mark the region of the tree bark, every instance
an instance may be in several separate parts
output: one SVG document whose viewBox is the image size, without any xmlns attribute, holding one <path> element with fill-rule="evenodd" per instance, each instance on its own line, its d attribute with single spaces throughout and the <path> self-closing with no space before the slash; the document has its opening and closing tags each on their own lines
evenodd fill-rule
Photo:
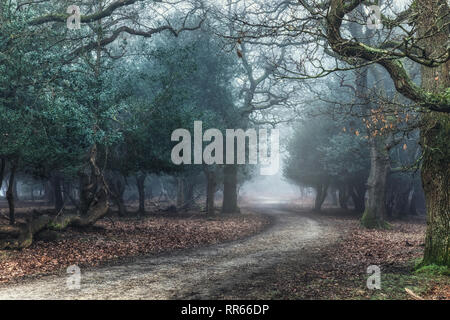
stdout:
<svg viewBox="0 0 450 320">
<path fill-rule="evenodd" d="M 25 224 L 14 226 L 0 226 L 0 249 L 20 249 L 28 247 L 32 244 L 34 235 L 46 229 L 50 230 L 59 231 L 63 230 L 70 226 L 83 228 L 91 225 L 106 215 L 109 209 L 108 194 L 109 189 L 101 172 L 96 163 L 97 150 L 95 144 L 91 150 L 89 161 L 92 174 L 92 180 L 96 181 L 95 185 L 99 187 L 94 192 L 93 198 L 85 215 L 58 215 L 55 217 L 50 217 L 46 215 L 41 216 L 36 219 L 29 221 Z M 12 167 L 13 179 L 17 164 L 16 162 Z M 12 196 L 12 189 L 8 191 Z"/>
<path fill-rule="evenodd" d="M 385 146 L 383 137 L 373 137 L 369 139 L 370 149 L 370 161 L 371 163 L 369 176 L 367 184 L 368 192 L 368 196 L 366 206 L 361 221 L 362 225 L 368 228 L 383 228 L 387 226 L 384 220 L 386 212 L 385 200 L 386 198 L 387 176 L 390 168 L 390 161 L 388 152 Z"/>
<path fill-rule="evenodd" d="M 225 165 L 223 171 L 224 169 L 224 189 L 223 194 L 222 213 L 238 213 L 239 209 L 237 203 L 237 195 L 238 197 L 237 188 L 237 177 L 238 169 L 236 165 Z"/>
<path fill-rule="evenodd" d="M 146 174 L 140 174 L 136 176 L 136 183 L 138 191 L 139 200 L 139 204 L 138 213 L 140 214 L 144 214 L 145 212 L 145 184 Z"/>
<path fill-rule="evenodd" d="M 43 185 L 44 189 L 44 198 L 48 206 L 53 205 L 54 205 L 54 194 L 51 183 L 50 181 L 45 181 Z"/>
<path fill-rule="evenodd" d="M 14 182 L 12 188 L 12 190 L 14 198 L 15 201 L 19 201 L 18 189 L 17 186 L 18 188 L 17 181 L 17 177 L 15 177 Z"/>
<path fill-rule="evenodd" d="M 324 183 L 321 183 L 316 185 L 315 187 L 316 193 L 314 209 L 312 210 L 319 212 L 321 211 L 321 208 L 326 197 L 329 184 L 328 182 Z"/>
<path fill-rule="evenodd" d="M 450 147 L 448 142 L 450 134 L 450 120 L 449 115 L 429 115 L 425 117 L 428 123 L 427 128 L 422 130 L 421 139 L 421 143 L 424 148 L 424 153 L 422 169 L 422 181 L 426 199 L 427 221 L 427 228 L 425 244 L 424 264 L 436 264 L 450 266 L 450 199 L 449 195 L 450 185 Z"/>
<path fill-rule="evenodd" d="M 64 203 L 61 186 L 62 180 L 59 174 L 58 173 L 54 174 L 53 174 L 50 180 L 52 185 L 52 187 L 54 194 L 54 200 L 55 208 L 56 212 L 59 212 L 63 207 Z"/>
<path fill-rule="evenodd" d="M 423 263 L 443 265 L 450 267 L 450 199 L 449 195 L 450 185 L 450 147 L 449 143 L 450 131 L 450 113 L 428 112 L 423 118 L 425 124 L 421 131 L 420 143 L 423 149 L 422 182 L 426 199 L 427 221 L 427 228 Z M 437 57 L 444 53 L 447 48 L 450 18 L 448 16 L 449 7 L 444 0 L 417 0 L 417 6 L 422 11 L 419 20 L 419 35 L 430 35 L 423 40 L 423 45 L 428 56 Z M 447 62 L 436 68 L 422 67 L 422 88 L 434 93 L 440 92 L 443 88 L 449 90 L 450 84 L 450 59 Z M 440 25 L 444 25 L 448 23 L 446 27 L 441 30 L 436 29 Z M 446 15 L 445 20 L 438 19 Z"/>
<path fill-rule="evenodd" d="M 79 209 L 81 215 L 86 215 L 92 202 L 94 198 L 95 191 L 97 188 L 96 182 L 92 181 L 92 177 L 88 174 L 84 172 L 79 172 Z"/>
<path fill-rule="evenodd" d="M 365 199 L 366 189 L 365 185 L 357 183 L 355 183 L 350 186 L 350 195 L 353 201 L 354 205 L 354 210 L 359 213 L 363 213 L 365 210 Z"/>
<path fill-rule="evenodd" d="M 123 197 L 125 191 L 125 187 L 126 183 L 124 178 L 119 174 L 112 174 L 109 180 L 109 185 L 111 193 L 111 196 L 118 209 L 118 213 L 120 217 L 123 217 L 127 215 L 127 212 Z"/>
</svg>

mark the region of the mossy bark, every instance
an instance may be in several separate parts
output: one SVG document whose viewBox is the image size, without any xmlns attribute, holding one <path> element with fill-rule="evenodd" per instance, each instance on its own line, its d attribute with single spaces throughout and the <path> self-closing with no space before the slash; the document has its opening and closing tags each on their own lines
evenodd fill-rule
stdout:
<svg viewBox="0 0 450 320">
<path fill-rule="evenodd" d="M 427 219 L 427 229 L 425 243 L 424 264 L 433 264 L 450 266 L 450 199 L 449 195 L 450 167 L 450 114 L 446 113 L 430 112 L 423 116 L 424 125 L 421 131 L 421 145 L 423 150 L 422 181 L 426 199 Z M 449 8 L 444 0 L 417 0 L 417 7 L 420 12 L 419 25 L 419 35 L 426 37 L 421 43 L 429 57 L 438 57 L 444 53 L 447 47 L 448 35 L 450 31 L 448 26 L 441 28 L 442 24 L 450 22 L 448 15 Z M 442 92 L 449 91 L 450 83 L 450 61 L 448 61 L 436 68 L 422 67 L 422 87 L 428 91 L 438 95 Z"/>
<path fill-rule="evenodd" d="M 41 216 L 26 223 L 14 226 L 0 226 L 0 249 L 21 249 L 29 247 L 32 243 L 36 234 L 43 232 L 47 230 L 54 231 L 62 231 L 70 226 L 83 228 L 91 225 L 104 216 L 105 216 L 109 208 L 108 198 L 106 190 L 102 189 L 98 193 L 87 215 L 83 216 L 75 215 L 64 215 L 56 217 L 51 217 L 47 215 Z"/>
<path fill-rule="evenodd" d="M 61 231 L 70 226 L 83 228 L 92 225 L 98 220 L 106 215 L 109 209 L 109 189 L 101 172 L 96 163 L 96 146 L 91 151 L 89 162 L 92 170 L 93 178 L 97 183 L 95 185 L 99 187 L 94 194 L 93 198 L 85 215 L 58 215 L 54 218 L 47 215 L 43 215 L 33 219 L 33 217 L 26 223 L 14 226 L 0 226 L 0 249 L 22 249 L 28 247 L 32 244 L 35 235 L 45 230 Z"/>
<path fill-rule="evenodd" d="M 422 169 L 422 182 L 426 198 L 427 222 L 427 228 L 425 244 L 424 263 L 450 266 L 450 199 L 449 194 L 450 182 L 450 146 L 449 142 L 450 132 L 450 115 L 446 114 L 433 115 L 431 114 L 425 117 L 428 124 L 427 128 L 422 130 L 421 143 L 424 149 L 424 157 Z"/>
</svg>

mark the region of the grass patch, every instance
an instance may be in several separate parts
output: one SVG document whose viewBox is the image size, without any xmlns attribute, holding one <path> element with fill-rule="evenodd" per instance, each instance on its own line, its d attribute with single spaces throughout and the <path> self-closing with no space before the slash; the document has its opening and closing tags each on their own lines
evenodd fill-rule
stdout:
<svg viewBox="0 0 450 320">
<path fill-rule="evenodd" d="M 415 274 L 429 276 L 450 276 L 450 268 L 446 266 L 440 266 L 433 264 L 431 265 L 427 265 L 419 267 L 415 272 Z"/>
</svg>

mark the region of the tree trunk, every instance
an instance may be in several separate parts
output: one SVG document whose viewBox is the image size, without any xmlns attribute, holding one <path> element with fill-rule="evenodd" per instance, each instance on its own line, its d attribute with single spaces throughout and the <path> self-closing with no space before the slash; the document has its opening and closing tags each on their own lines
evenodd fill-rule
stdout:
<svg viewBox="0 0 450 320">
<path fill-rule="evenodd" d="M 188 183 L 187 184 L 185 190 L 185 202 L 191 204 L 194 202 L 194 188 L 195 184 L 190 182 Z"/>
<path fill-rule="evenodd" d="M 4 176 L 6 168 L 6 159 L 2 158 L 0 160 L 0 190 L 1 190 L 3 183 Z"/>
<path fill-rule="evenodd" d="M 140 174 L 136 176 L 136 183 L 138 191 L 139 203 L 138 213 L 140 214 L 144 214 L 145 212 L 145 185 L 146 175 L 144 174 Z"/>
<path fill-rule="evenodd" d="M 417 207 L 417 193 L 416 188 L 414 185 L 413 188 L 411 192 L 410 198 L 409 200 L 408 211 L 410 215 L 416 215 L 418 214 Z"/>
<path fill-rule="evenodd" d="M 56 212 L 58 212 L 63 208 L 64 202 L 62 193 L 61 184 L 62 180 L 58 173 L 57 173 L 53 175 L 52 176 L 50 180 L 52 185 L 52 187 L 54 194 L 54 200 L 55 208 Z"/>
<path fill-rule="evenodd" d="M 237 177 L 238 169 L 236 165 L 225 165 L 223 171 L 224 169 L 224 189 L 223 194 L 222 213 L 238 213 L 239 209 L 237 203 Z"/>
<path fill-rule="evenodd" d="M 17 188 L 18 186 L 17 181 L 17 177 L 15 177 L 14 182 L 12 187 L 13 189 L 12 188 L 13 196 L 15 201 L 19 201 L 18 188 Z"/>
<path fill-rule="evenodd" d="M 338 199 L 336 193 L 337 192 L 335 188 L 333 188 L 333 189 L 329 191 L 329 194 L 331 198 L 331 203 L 333 206 L 337 206 L 338 204 Z"/>
<path fill-rule="evenodd" d="M 20 249 L 28 247 L 32 244 L 34 235 L 44 230 L 49 230 L 60 231 L 65 229 L 69 226 L 80 227 L 80 228 L 92 225 L 107 214 L 109 208 L 108 195 L 108 187 L 100 170 L 96 164 L 97 149 L 95 144 L 91 150 L 89 161 L 92 174 L 92 180 L 96 181 L 95 185 L 100 187 L 94 191 L 94 195 L 89 207 L 86 215 L 58 215 L 55 217 L 50 217 L 46 215 L 41 216 L 24 224 L 16 226 L 0 226 L 0 249 Z M 11 170 L 13 174 L 12 181 L 14 178 L 14 174 L 16 169 L 14 165 Z M 12 200 L 12 190 L 9 190 Z"/>
<path fill-rule="evenodd" d="M 121 175 L 117 174 L 112 174 L 109 180 L 109 185 L 111 193 L 111 196 L 118 209 L 118 213 L 120 217 L 124 217 L 127 213 L 126 208 L 123 197 L 125 190 L 125 186 L 126 184 L 124 180 L 125 180 Z"/>
<path fill-rule="evenodd" d="M 435 122 L 430 126 L 431 116 L 427 116 L 429 126 L 422 131 L 421 142 L 424 147 L 424 156 L 422 168 L 422 181 L 426 199 L 427 221 L 427 228 L 425 244 L 425 248 L 424 263 L 429 264 L 433 263 L 437 264 L 450 266 L 450 199 L 449 195 L 450 185 L 450 147 L 448 142 L 450 134 L 450 122 L 449 115 L 443 115 L 435 116 Z"/>
<path fill-rule="evenodd" d="M 206 170 L 205 172 L 207 180 L 207 187 L 206 208 L 206 214 L 211 215 L 215 213 L 214 201 L 216 189 L 216 176 L 214 171 L 210 171 Z"/>
<path fill-rule="evenodd" d="M 93 200 L 95 192 L 93 191 L 97 189 L 96 182 L 92 181 L 92 177 L 88 175 L 88 174 L 84 172 L 79 172 L 79 208 L 81 215 L 86 215 Z"/>
<path fill-rule="evenodd" d="M 449 143 L 450 131 L 450 114 L 430 112 L 422 116 L 425 124 L 421 131 L 421 144 L 423 151 L 422 182 L 426 200 L 427 220 L 427 229 L 423 264 L 434 264 L 450 266 L 450 199 L 449 195 L 450 185 L 450 147 Z M 417 6 L 422 12 L 419 18 L 419 31 L 420 35 L 428 34 L 422 42 L 427 54 L 432 57 L 438 57 L 445 53 L 448 47 L 449 21 L 448 13 L 450 8 L 444 0 L 418 0 Z M 447 62 L 436 68 L 422 67 L 422 87 L 431 92 L 437 92 L 446 87 L 448 95 L 450 84 L 450 59 Z M 441 30 L 437 30 L 437 26 L 445 26 L 444 21 L 448 25 Z M 443 20 L 439 21 L 439 17 L 443 17 L 444 15 L 448 16 Z"/>
<path fill-rule="evenodd" d="M 8 188 L 6 193 L 6 197 L 8 202 L 9 210 L 9 221 L 10 225 L 14 225 L 15 223 L 15 210 L 14 195 L 14 191 L 13 191 L 15 183 L 15 176 L 17 167 L 17 163 L 13 161 L 11 165 Z"/>
<path fill-rule="evenodd" d="M 126 216 L 127 214 L 127 212 L 123 197 L 123 193 L 121 194 L 119 194 L 119 196 L 115 198 L 115 201 L 118 208 L 119 216 L 122 217 Z"/>
<path fill-rule="evenodd" d="M 53 205 L 54 205 L 54 194 L 51 183 L 50 181 L 45 181 L 43 185 L 44 187 L 44 198 L 48 206 Z"/>
<path fill-rule="evenodd" d="M 322 183 L 324 184 L 319 184 L 315 187 L 316 193 L 314 209 L 312 210 L 319 212 L 321 211 L 321 208 L 326 197 L 329 184 L 330 183 Z"/>
<path fill-rule="evenodd" d="M 370 172 L 367 184 L 368 192 L 368 197 L 365 209 L 361 221 L 362 225 L 368 228 L 383 228 L 387 226 L 384 220 L 386 212 L 386 207 L 385 203 L 387 183 L 387 177 L 390 167 L 390 162 L 388 152 L 385 146 L 383 137 L 374 137 L 369 140 L 370 148 L 370 160 L 371 164 L 370 168 Z"/>
<path fill-rule="evenodd" d="M 365 185 L 356 183 L 355 183 L 350 186 L 350 195 L 353 201 L 354 205 L 354 210 L 359 213 L 363 213 L 365 210 L 365 197 L 366 189 Z"/>
<path fill-rule="evenodd" d="M 348 186 L 346 185 L 341 185 L 339 188 L 339 195 L 338 200 L 339 198 L 339 204 L 342 209 L 348 209 L 348 201 L 349 197 Z"/>
</svg>

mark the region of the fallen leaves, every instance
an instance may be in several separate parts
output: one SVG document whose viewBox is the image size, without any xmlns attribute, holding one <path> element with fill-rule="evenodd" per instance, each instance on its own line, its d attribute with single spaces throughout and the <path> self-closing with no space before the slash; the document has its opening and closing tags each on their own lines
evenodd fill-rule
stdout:
<svg viewBox="0 0 450 320">
<path fill-rule="evenodd" d="M 325 224 L 329 224 L 344 232 L 340 240 L 333 244 L 317 248 L 311 260 L 306 265 L 295 261 L 266 272 L 271 276 L 265 283 L 274 294 L 268 298 L 283 299 L 418 299 L 404 289 L 408 286 L 410 291 L 419 297 L 425 299 L 450 299 L 449 281 L 428 280 L 416 277 L 413 272 L 411 262 L 423 256 L 423 242 L 425 237 L 426 223 L 418 218 L 410 221 L 391 221 L 392 228 L 388 230 L 369 230 L 361 227 L 358 217 L 337 216 L 332 209 L 326 209 L 319 218 Z M 370 264 L 380 266 L 382 274 L 382 290 L 370 290 L 366 288 L 367 268 Z M 417 292 L 416 286 L 422 290 Z"/>
<path fill-rule="evenodd" d="M 156 216 L 144 219 L 123 219 L 115 220 L 113 224 L 106 220 L 101 220 L 91 229 L 83 231 L 70 229 L 61 234 L 61 239 L 54 242 L 35 241 L 31 247 L 21 251 L 0 253 L 0 283 L 4 283 L 24 276 L 51 273 L 65 268 L 70 265 L 87 266 L 96 266 L 103 262 L 127 256 L 133 256 L 212 244 L 238 239 L 257 232 L 263 229 L 267 222 L 264 218 L 253 215 L 234 216 L 207 218 L 200 216 L 192 218 L 180 217 Z"/>
</svg>

